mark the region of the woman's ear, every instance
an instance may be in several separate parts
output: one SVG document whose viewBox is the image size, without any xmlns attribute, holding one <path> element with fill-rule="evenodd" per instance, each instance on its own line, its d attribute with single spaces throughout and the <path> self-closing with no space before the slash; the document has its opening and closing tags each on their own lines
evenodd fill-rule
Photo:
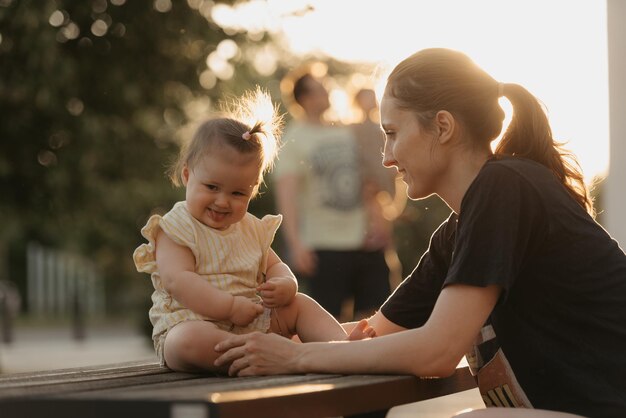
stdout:
<svg viewBox="0 0 626 418">
<path fill-rule="evenodd" d="M 435 124 L 438 131 L 438 140 L 441 145 L 448 142 L 453 138 L 456 133 L 457 129 L 456 121 L 454 117 L 450 112 L 443 110 L 438 111 L 435 117 Z"/>
</svg>

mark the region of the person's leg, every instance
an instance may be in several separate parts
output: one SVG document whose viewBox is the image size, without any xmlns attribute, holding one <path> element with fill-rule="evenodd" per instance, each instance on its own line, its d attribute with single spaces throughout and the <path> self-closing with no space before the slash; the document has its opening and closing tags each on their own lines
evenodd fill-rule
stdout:
<svg viewBox="0 0 626 418">
<path fill-rule="evenodd" d="M 454 415 L 455 418 L 585 418 L 577 415 L 561 412 L 534 409 L 510 408 L 498 408 L 494 407 L 492 408 L 480 409 L 469 412 Z"/>
<path fill-rule="evenodd" d="M 359 251 L 355 252 L 355 263 L 359 268 L 352 278 L 352 286 L 355 300 L 354 307 L 354 315 L 355 319 L 365 318 L 371 316 L 382 304 L 386 300 L 390 293 L 390 288 L 389 277 L 390 271 L 385 259 L 385 255 L 383 250 L 377 251 Z"/>
<path fill-rule="evenodd" d="M 221 330 L 214 324 L 210 322 L 193 320 L 180 323 L 173 327 L 167 334 L 164 345 L 164 357 L 166 365 L 172 370 L 190 372 L 202 370 L 206 371 L 221 372 L 227 372 L 227 367 L 220 369 L 216 368 L 213 364 L 214 360 L 221 354 L 214 351 L 215 344 L 233 335 L 228 332 Z"/>
<path fill-rule="evenodd" d="M 347 336 L 344 330 L 334 317 L 312 298 L 301 293 L 297 293 L 290 304 L 282 307 L 273 309 L 270 328 L 271 332 L 277 333 L 289 338 L 296 333 L 302 342 L 324 341 L 337 340 L 345 340 Z"/>
<path fill-rule="evenodd" d="M 342 251 L 317 251 L 318 264 L 315 274 L 309 278 L 310 292 L 310 296 L 332 315 L 336 318 L 340 316 L 342 304 L 349 290 L 349 279 L 350 272 L 353 267 L 350 263 L 346 261 L 346 255 L 350 252 Z"/>
<path fill-rule="evenodd" d="M 324 309 L 313 299 L 304 294 L 298 293 L 289 305 L 282 307 L 273 309 L 270 328 L 270 331 L 284 336 L 289 338 L 296 333 L 302 342 L 350 340 L 356 340 L 366 338 L 373 336 L 373 330 L 367 323 L 367 321 L 363 321 L 356 326 L 348 336 L 344 329 L 332 315 Z"/>
</svg>

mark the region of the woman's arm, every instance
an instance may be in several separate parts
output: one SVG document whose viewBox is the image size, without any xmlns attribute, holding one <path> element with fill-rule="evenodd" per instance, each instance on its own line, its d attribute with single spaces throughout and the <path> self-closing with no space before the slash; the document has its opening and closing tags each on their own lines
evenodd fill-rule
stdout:
<svg viewBox="0 0 626 418">
<path fill-rule="evenodd" d="M 297 344 L 282 338 L 274 338 L 270 335 L 254 334 L 233 337 L 217 345 L 216 350 L 226 352 L 215 361 L 217 365 L 232 363 L 228 372 L 232 375 L 241 375 L 318 372 L 331 373 L 389 373 L 412 374 L 419 376 L 446 376 L 452 374 L 464 354 L 468 350 L 496 304 L 501 288 L 495 285 L 482 287 L 454 284 L 443 289 L 430 318 L 423 327 L 361 341 Z"/>
<path fill-rule="evenodd" d="M 158 234 L 156 240 L 156 264 L 165 290 L 184 306 L 199 314 L 218 320 L 231 320 L 239 325 L 244 325 L 252 321 L 264 308 L 244 298 L 237 298 L 228 293 L 214 287 L 195 272 L 195 257 L 189 248 L 177 244 L 161 230 Z"/>
<path fill-rule="evenodd" d="M 383 313 L 379 309 L 372 317 L 368 318 L 368 323 L 376 332 L 376 336 L 381 336 L 390 334 L 406 330 L 406 328 L 396 324 L 385 317 Z M 343 323 L 342 326 L 347 333 L 349 334 L 358 323 L 358 321 L 354 322 Z"/>
</svg>

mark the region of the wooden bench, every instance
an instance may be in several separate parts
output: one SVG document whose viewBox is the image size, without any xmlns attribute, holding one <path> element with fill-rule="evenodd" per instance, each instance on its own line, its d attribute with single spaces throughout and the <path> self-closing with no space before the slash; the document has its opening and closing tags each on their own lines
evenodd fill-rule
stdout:
<svg viewBox="0 0 626 418">
<path fill-rule="evenodd" d="M 396 375 L 340 375 L 314 374 L 235 378 L 203 374 L 194 374 L 173 372 L 152 362 L 132 362 L 112 365 L 0 376 L 0 418 L 15 418 L 59 417 L 68 418 L 236 418 L 296 418 L 342 416 L 385 410 L 397 405 L 419 401 L 467 390 L 475 387 L 475 382 L 467 368 L 459 368 L 452 377 L 437 379 L 420 379 L 412 376 Z"/>
</svg>

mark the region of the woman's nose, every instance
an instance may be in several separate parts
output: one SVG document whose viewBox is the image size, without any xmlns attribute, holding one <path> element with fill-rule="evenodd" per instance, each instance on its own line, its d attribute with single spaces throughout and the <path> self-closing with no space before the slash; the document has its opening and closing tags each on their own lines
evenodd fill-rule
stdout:
<svg viewBox="0 0 626 418">
<path fill-rule="evenodd" d="M 384 146 L 383 150 L 382 161 L 383 166 L 388 167 L 392 167 L 395 165 L 395 161 L 392 154 L 390 145 L 389 144 L 386 140 Z"/>
</svg>

